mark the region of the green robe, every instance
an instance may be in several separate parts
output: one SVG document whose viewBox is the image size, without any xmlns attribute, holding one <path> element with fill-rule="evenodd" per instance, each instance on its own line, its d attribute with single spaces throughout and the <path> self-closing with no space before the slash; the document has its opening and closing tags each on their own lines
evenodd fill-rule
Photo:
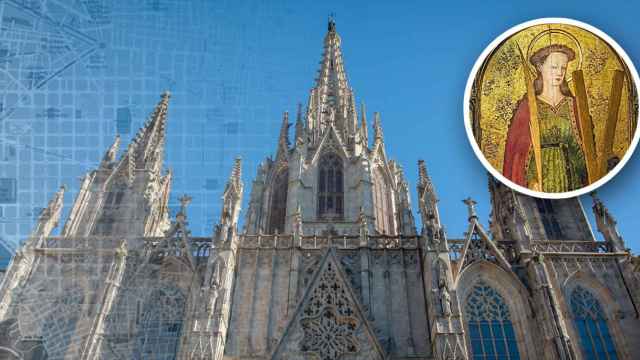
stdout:
<svg viewBox="0 0 640 360">
<path fill-rule="evenodd" d="M 566 192 L 584 187 L 587 181 L 587 173 L 585 159 L 577 127 L 574 99 L 567 96 L 555 107 L 537 98 L 538 118 L 539 122 L 542 164 L 542 191 L 550 193 Z M 537 176 L 533 151 L 530 149 L 527 173 L 527 180 L 529 184 L 537 181 Z"/>
</svg>

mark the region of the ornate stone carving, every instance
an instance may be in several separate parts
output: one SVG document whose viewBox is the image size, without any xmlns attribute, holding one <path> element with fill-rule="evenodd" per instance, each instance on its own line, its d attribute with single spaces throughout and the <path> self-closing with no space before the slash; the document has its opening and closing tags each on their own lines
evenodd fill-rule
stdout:
<svg viewBox="0 0 640 360">
<path fill-rule="evenodd" d="M 281 341 L 276 348 L 272 359 L 318 359 L 325 360 L 349 358 L 368 359 L 382 359 L 382 348 L 367 323 L 345 276 L 339 269 L 340 265 L 333 252 L 329 252 L 323 259 L 310 284 L 298 309 L 290 321 Z"/>
</svg>

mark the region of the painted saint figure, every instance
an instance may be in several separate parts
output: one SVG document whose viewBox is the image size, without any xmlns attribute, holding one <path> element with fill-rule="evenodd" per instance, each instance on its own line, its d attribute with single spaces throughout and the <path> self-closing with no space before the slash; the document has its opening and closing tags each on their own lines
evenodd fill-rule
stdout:
<svg viewBox="0 0 640 360">
<path fill-rule="evenodd" d="M 527 94 L 521 99 L 511 120 L 506 142 L 503 169 L 503 175 L 519 185 L 538 191 L 554 193 L 570 191 L 581 188 L 587 184 L 587 170 L 584 151 L 580 133 L 580 119 L 575 98 L 571 92 L 565 77 L 568 63 L 575 59 L 575 52 L 569 47 L 559 44 L 553 44 L 537 50 L 528 60 L 535 67 L 537 76 L 533 82 L 539 127 L 542 176 L 542 184 L 538 184 L 538 179 L 533 148 L 530 133 L 530 108 Z"/>
</svg>

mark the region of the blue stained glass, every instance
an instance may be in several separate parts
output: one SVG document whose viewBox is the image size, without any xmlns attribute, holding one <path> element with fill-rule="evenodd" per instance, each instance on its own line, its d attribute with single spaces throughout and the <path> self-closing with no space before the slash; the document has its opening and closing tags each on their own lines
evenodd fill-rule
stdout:
<svg viewBox="0 0 640 360">
<path fill-rule="evenodd" d="M 508 324 L 504 324 L 504 328 L 505 334 L 507 339 L 515 339 L 515 336 L 512 325 L 510 322 Z"/>
<path fill-rule="evenodd" d="M 581 338 L 582 338 L 587 335 L 586 332 L 585 325 L 585 321 L 576 319 L 575 324 L 577 328 Z"/>
<path fill-rule="evenodd" d="M 598 330 L 595 321 L 591 321 L 587 324 L 589 324 L 589 330 L 592 335 L 593 341 L 595 348 L 595 353 L 600 354 L 604 353 L 604 348 L 602 345 L 601 339 L 598 335 Z"/>
<path fill-rule="evenodd" d="M 471 342 L 472 348 L 472 352 L 477 355 L 482 355 L 483 353 L 482 341 L 480 340 L 472 340 Z"/>
<path fill-rule="evenodd" d="M 481 281 L 476 284 L 466 301 L 464 310 L 471 346 L 473 360 L 503 360 L 519 360 L 518 348 L 508 306 L 501 295 L 497 291 Z"/>
<path fill-rule="evenodd" d="M 497 339 L 503 339 L 504 337 L 502 329 L 502 324 L 499 322 L 496 321 L 492 323 L 491 328 L 493 333 L 493 337 Z"/>
<path fill-rule="evenodd" d="M 490 327 L 488 323 L 484 322 L 480 325 L 481 330 L 481 334 L 483 338 L 490 338 L 491 336 Z"/>
<path fill-rule="evenodd" d="M 598 300 L 594 297 L 592 293 L 578 285 L 572 292 L 570 298 L 571 307 L 574 318 L 574 323 L 580 338 L 580 343 L 585 359 L 592 360 L 617 360 L 617 357 L 614 344 L 609 331 L 604 313 Z"/>
<path fill-rule="evenodd" d="M 488 338 L 483 340 L 483 347 L 487 355 L 494 355 L 494 346 L 493 348 L 494 339 Z"/>
<path fill-rule="evenodd" d="M 505 343 L 502 341 L 498 340 L 497 342 L 496 340 L 496 353 L 499 355 L 504 355 L 508 352 L 506 352 Z"/>
<path fill-rule="evenodd" d="M 470 324 L 469 327 L 469 331 L 470 339 L 476 339 L 480 338 L 480 332 L 478 326 L 474 324 Z"/>
<path fill-rule="evenodd" d="M 519 359 L 519 353 L 517 348 L 517 344 L 515 341 L 512 341 L 508 342 L 508 343 L 510 359 Z"/>
</svg>

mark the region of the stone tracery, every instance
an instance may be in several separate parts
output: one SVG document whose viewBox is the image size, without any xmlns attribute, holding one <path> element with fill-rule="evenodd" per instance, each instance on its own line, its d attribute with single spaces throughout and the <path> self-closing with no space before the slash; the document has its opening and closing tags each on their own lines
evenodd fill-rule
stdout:
<svg viewBox="0 0 640 360">
<path fill-rule="evenodd" d="M 354 333 L 361 324 L 359 319 L 355 317 L 356 310 L 352 300 L 348 294 L 344 283 L 338 279 L 334 263 L 329 262 L 318 280 L 315 287 L 310 295 L 302 312 L 303 316 L 300 321 L 304 334 L 300 347 L 303 352 L 312 352 L 324 360 L 337 359 L 344 354 L 358 352 L 359 347 Z"/>
</svg>

